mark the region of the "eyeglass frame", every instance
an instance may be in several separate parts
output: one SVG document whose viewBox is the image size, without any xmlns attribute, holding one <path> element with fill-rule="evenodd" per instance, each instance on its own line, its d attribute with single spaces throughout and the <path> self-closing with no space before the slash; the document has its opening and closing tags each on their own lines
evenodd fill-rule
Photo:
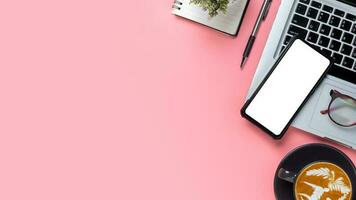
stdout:
<svg viewBox="0 0 356 200">
<path fill-rule="evenodd" d="M 331 107 L 332 103 L 338 98 L 345 99 L 350 99 L 354 101 L 356 104 L 356 99 L 348 95 L 343 94 L 340 92 L 334 89 L 330 90 L 331 101 L 330 102 L 327 109 L 321 111 L 319 112 L 323 115 L 328 114 L 329 118 L 336 124 L 342 127 L 348 128 L 353 127 L 356 125 L 356 122 L 350 125 L 344 125 L 337 122 L 336 122 L 330 114 L 333 111 Z"/>
</svg>

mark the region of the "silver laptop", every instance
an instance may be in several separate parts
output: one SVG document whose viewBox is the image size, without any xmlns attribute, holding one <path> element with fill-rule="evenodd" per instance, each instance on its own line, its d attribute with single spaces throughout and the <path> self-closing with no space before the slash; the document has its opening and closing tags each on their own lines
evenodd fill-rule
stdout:
<svg viewBox="0 0 356 200">
<path fill-rule="evenodd" d="M 326 115 L 322 115 L 320 111 L 325 110 L 331 101 L 330 90 L 336 90 L 346 95 L 356 98 L 356 0 L 282 0 L 281 4 L 262 56 L 249 91 L 248 98 L 257 87 L 270 69 L 280 53 L 285 47 L 293 36 L 298 35 L 305 39 L 306 41 L 325 52 L 329 56 L 334 59 L 335 64 L 332 68 L 328 75 L 293 122 L 292 126 L 321 137 L 335 141 L 351 148 L 356 149 L 356 127 L 346 128 L 333 123 L 331 119 Z M 303 77 L 300 77 L 300 81 L 303 81 Z"/>
</svg>

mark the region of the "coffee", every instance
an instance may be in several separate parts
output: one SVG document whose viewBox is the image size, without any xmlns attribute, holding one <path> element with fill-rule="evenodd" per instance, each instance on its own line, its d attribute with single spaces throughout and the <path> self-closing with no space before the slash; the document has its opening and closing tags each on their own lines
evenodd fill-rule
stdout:
<svg viewBox="0 0 356 200">
<path fill-rule="evenodd" d="M 351 200 L 352 194 L 352 185 L 350 179 L 343 169 L 336 165 L 328 162 L 316 162 L 309 165 L 302 170 L 299 174 L 296 180 L 294 185 L 294 189 L 295 199 L 300 200 Z"/>
</svg>

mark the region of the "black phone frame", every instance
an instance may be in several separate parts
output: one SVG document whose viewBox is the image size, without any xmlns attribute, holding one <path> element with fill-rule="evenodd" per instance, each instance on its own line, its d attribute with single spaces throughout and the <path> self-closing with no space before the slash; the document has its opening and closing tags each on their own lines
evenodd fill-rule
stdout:
<svg viewBox="0 0 356 200">
<path fill-rule="evenodd" d="M 273 65 L 273 66 L 262 81 L 257 88 L 246 102 L 240 111 L 242 117 L 243 117 L 258 127 L 271 136 L 275 139 L 281 139 L 284 135 L 295 118 L 307 101 L 315 91 L 327 74 L 333 65 L 334 64 L 330 57 L 329 57 L 323 52 L 319 49 L 316 48 L 297 35 L 291 39 L 289 43 Z M 294 43 L 297 39 L 303 42 L 316 51 L 322 55 L 330 61 L 330 64 L 309 93 L 308 94 L 296 111 L 283 129 L 281 133 L 278 135 L 275 134 L 256 120 L 254 119 L 246 113 L 246 110 L 258 93 L 264 85 L 265 83 L 274 71 L 290 48 Z"/>
</svg>

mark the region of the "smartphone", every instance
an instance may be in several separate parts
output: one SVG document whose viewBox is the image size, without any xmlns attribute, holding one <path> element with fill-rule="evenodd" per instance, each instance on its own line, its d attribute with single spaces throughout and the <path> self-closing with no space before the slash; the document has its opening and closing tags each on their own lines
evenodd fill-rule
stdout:
<svg viewBox="0 0 356 200">
<path fill-rule="evenodd" d="M 259 86 L 241 110 L 241 115 L 262 129 L 274 138 L 280 140 L 297 114 L 320 83 L 332 65 L 332 61 L 321 52 L 302 40 L 294 37 L 289 44 L 277 60 L 272 68 Z"/>
</svg>

